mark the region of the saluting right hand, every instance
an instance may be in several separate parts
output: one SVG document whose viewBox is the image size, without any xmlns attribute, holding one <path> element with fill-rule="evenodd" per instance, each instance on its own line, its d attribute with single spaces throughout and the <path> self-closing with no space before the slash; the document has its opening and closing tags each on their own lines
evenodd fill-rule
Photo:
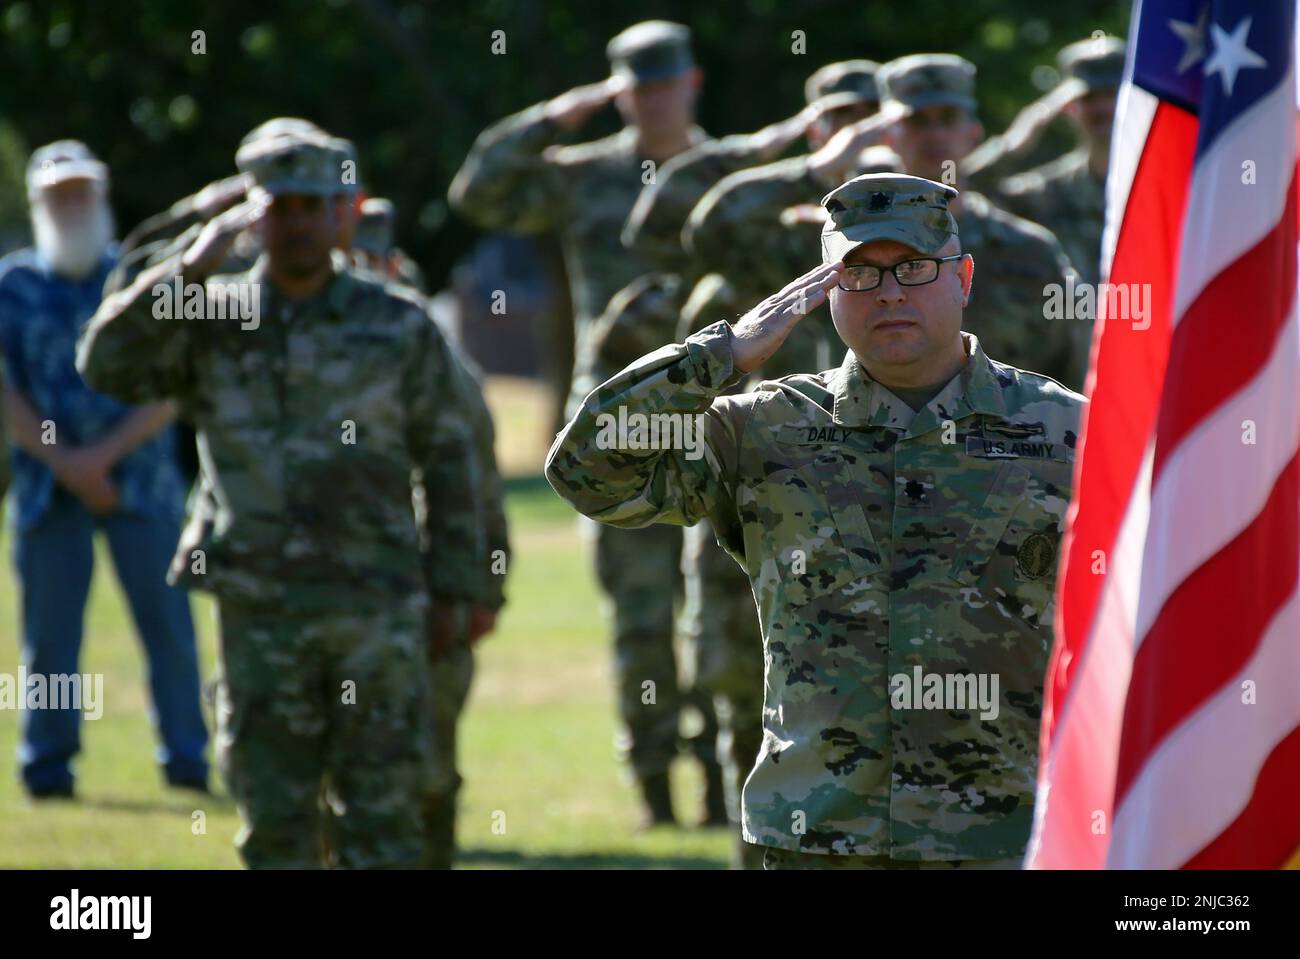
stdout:
<svg viewBox="0 0 1300 959">
<path fill-rule="evenodd" d="M 241 231 L 255 224 L 265 211 L 270 201 L 264 193 L 235 206 L 207 222 L 194 241 L 182 256 L 182 273 L 197 282 L 209 276 L 219 268 L 235 239 Z"/>
<path fill-rule="evenodd" d="M 776 293 L 766 298 L 742 317 L 732 328 L 733 363 L 737 372 L 751 373 L 773 356 L 799 321 L 826 300 L 830 289 L 836 285 L 844 268 L 842 261 L 818 266 L 801 276 Z"/>
<path fill-rule="evenodd" d="M 545 108 L 545 116 L 563 130 L 570 131 L 578 129 L 598 110 L 607 104 L 627 84 L 621 77 L 611 76 L 601 81 L 576 87 L 548 101 Z"/>
</svg>

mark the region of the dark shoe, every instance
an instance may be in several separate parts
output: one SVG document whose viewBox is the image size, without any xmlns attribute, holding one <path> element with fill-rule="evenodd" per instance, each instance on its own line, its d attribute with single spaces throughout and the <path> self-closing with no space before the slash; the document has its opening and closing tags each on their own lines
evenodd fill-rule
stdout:
<svg viewBox="0 0 1300 959">
<path fill-rule="evenodd" d="M 75 793 L 73 783 L 63 784 L 63 785 L 39 787 L 25 786 L 28 797 L 33 800 L 60 799 L 75 799 Z"/>
<path fill-rule="evenodd" d="M 705 817 L 701 823 L 702 827 L 724 827 L 729 825 L 726 804 L 722 769 L 717 763 L 705 763 L 705 788 L 704 792 L 705 810 Z"/>
<path fill-rule="evenodd" d="M 672 808 L 669 774 L 666 772 L 639 778 L 638 783 L 642 794 L 644 809 L 638 831 L 642 831 L 658 826 L 677 824 Z"/>
<path fill-rule="evenodd" d="M 180 777 L 173 777 L 166 777 L 168 786 L 172 788 L 192 791 L 205 795 L 212 795 L 206 778 Z"/>
</svg>

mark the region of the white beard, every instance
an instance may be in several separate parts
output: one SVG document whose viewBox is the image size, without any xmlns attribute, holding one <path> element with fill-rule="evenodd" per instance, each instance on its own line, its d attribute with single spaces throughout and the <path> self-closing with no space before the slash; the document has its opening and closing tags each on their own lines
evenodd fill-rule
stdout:
<svg viewBox="0 0 1300 959">
<path fill-rule="evenodd" d="M 115 229 L 112 213 L 106 201 L 96 203 L 84 218 L 74 222 L 56 222 L 41 202 L 32 205 L 31 216 L 36 248 L 47 259 L 55 273 L 73 280 L 84 279 L 95 269 L 114 237 Z"/>
</svg>

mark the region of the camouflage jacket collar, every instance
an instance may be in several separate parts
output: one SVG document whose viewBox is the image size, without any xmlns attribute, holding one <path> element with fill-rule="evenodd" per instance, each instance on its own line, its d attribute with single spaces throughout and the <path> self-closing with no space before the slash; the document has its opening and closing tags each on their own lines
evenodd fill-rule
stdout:
<svg viewBox="0 0 1300 959">
<path fill-rule="evenodd" d="M 969 415 L 982 413 L 1002 417 L 1006 415 L 1006 406 L 1001 387 L 976 336 L 963 331 L 962 336 L 968 362 L 921 411 L 913 411 L 908 404 L 870 376 L 853 351 L 849 350 L 841 367 L 832 373 L 828 383 L 834 399 L 832 417 L 837 424 L 849 427 L 877 427 L 897 430 L 908 436 L 918 436 L 941 427 L 945 421 L 957 421 Z"/>
<path fill-rule="evenodd" d="M 343 314 L 355 284 L 354 271 L 336 251 L 331 252 L 331 276 L 323 290 L 308 299 L 297 302 L 297 306 L 309 304 L 327 306 L 332 313 Z M 269 266 L 267 255 L 264 251 L 248 271 L 249 281 L 260 286 L 264 292 L 263 303 L 273 304 L 270 314 L 277 315 L 279 307 L 288 303 L 267 275 Z"/>
<path fill-rule="evenodd" d="M 645 160 L 638 147 L 638 134 L 635 126 L 628 124 L 616 136 L 616 151 L 629 158 L 634 158 L 639 162 Z M 682 153 L 708 142 L 715 142 L 700 126 L 693 124 L 688 132 L 688 146 Z"/>
</svg>

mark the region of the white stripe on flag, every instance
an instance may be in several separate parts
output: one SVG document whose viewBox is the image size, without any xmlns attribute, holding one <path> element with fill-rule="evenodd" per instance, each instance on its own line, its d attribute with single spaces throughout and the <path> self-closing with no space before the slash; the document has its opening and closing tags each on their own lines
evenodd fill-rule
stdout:
<svg viewBox="0 0 1300 959">
<path fill-rule="evenodd" d="M 1177 869 L 1229 827 L 1251 800 L 1260 768 L 1274 747 L 1300 724 L 1300 593 L 1294 593 L 1269 626 L 1256 653 L 1243 669 L 1203 704 L 1150 753 L 1116 815 L 1107 868 Z M 1255 683 L 1254 703 L 1244 702 L 1243 682 Z"/>
<path fill-rule="evenodd" d="M 1246 529 L 1263 508 L 1279 475 L 1295 455 L 1300 438 L 1300 385 L 1296 378 L 1296 355 L 1300 345 L 1300 317 L 1293 299 L 1287 324 L 1281 331 L 1266 364 L 1249 383 L 1206 416 L 1168 458 L 1151 496 L 1150 527 L 1142 569 L 1142 596 L 1136 626 L 1135 654 L 1169 596 L 1193 572 Z M 1246 421 L 1254 424 L 1254 445 L 1244 443 Z"/>
<path fill-rule="evenodd" d="M 1148 447 L 1114 548 L 1102 557 L 1106 576 L 1088 636 L 1055 727 L 1046 769 L 1040 773 L 1040 781 L 1051 784 L 1051 790 L 1040 795 L 1028 868 L 1103 868 L 1111 826 L 1110 821 L 1123 709 L 1132 665 L 1132 641 L 1143 540 L 1147 529 L 1152 455 Z M 1101 834 L 1093 832 L 1099 814 Z M 1088 549 L 1089 563 L 1096 562 Z"/>
<path fill-rule="evenodd" d="M 1278 223 L 1284 211 L 1286 195 L 1295 172 L 1296 109 L 1293 80 L 1286 80 L 1232 123 L 1198 160 L 1193 174 L 1183 231 L 1178 283 L 1173 316 L 1174 327 L 1210 281 L 1258 243 Z M 1246 162 L 1253 163 L 1256 183 L 1243 183 Z"/>
<path fill-rule="evenodd" d="M 1101 275 L 1104 280 L 1108 278 L 1112 264 L 1118 232 L 1136 173 L 1159 102 L 1153 95 L 1133 85 L 1126 78 L 1120 90 L 1112 137 L 1111 153 L 1106 184 L 1106 224 L 1103 232 Z"/>
</svg>

